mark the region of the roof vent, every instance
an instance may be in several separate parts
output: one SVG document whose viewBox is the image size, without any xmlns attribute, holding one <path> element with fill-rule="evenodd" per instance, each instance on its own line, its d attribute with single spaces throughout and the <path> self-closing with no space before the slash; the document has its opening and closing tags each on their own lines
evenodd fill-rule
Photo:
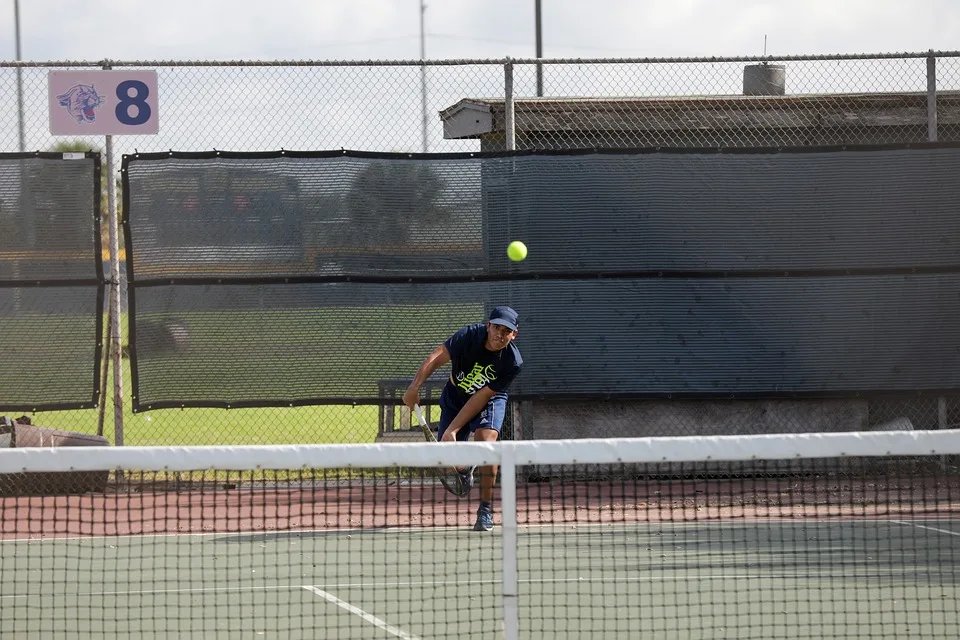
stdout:
<svg viewBox="0 0 960 640">
<path fill-rule="evenodd" d="M 750 96 L 776 96 L 785 94 L 785 66 L 766 63 L 744 66 L 743 77 L 743 94 Z"/>
</svg>

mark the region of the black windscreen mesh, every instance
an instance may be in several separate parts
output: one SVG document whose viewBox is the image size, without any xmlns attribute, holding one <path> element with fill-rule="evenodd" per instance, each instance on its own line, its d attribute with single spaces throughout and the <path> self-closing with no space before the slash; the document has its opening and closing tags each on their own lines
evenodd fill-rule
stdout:
<svg viewBox="0 0 960 640">
<path fill-rule="evenodd" d="M 100 338 L 104 309 L 104 286 L 100 240 L 100 155 L 93 153 L 36 153 L 28 154 L 0 154 L 0 351 L 7 369 L 0 377 L 0 409 L 23 410 L 83 408 L 95 406 L 99 395 L 96 372 L 101 351 Z"/>
<path fill-rule="evenodd" d="M 308 400 L 348 400 L 377 398 L 379 381 L 411 376 L 426 355 L 460 326 L 483 320 L 487 285 L 395 285 L 346 283 L 334 284 L 151 286 L 136 291 L 136 406 L 144 408 L 198 404 L 241 406 L 253 400 L 280 405 Z"/>
<path fill-rule="evenodd" d="M 265 276 L 333 276 L 349 274 L 386 275 L 401 273 L 441 275 L 473 275 L 485 271 L 481 178 L 482 164 L 470 159 L 424 161 L 407 158 L 354 157 L 338 153 L 299 157 L 275 154 L 165 154 L 125 157 L 126 229 L 134 246 L 132 270 L 138 280 L 192 277 Z"/>
<path fill-rule="evenodd" d="M 960 147 L 936 146 L 926 148 L 774 153 L 660 153 L 484 155 L 442 157 L 335 153 L 297 156 L 160 154 L 127 157 L 128 230 L 136 244 L 133 267 L 139 279 L 270 274 L 301 276 L 479 275 L 678 270 L 857 270 L 955 266 L 960 229 L 953 223 L 960 185 L 952 176 L 960 161 Z M 504 251 L 507 242 L 522 237 L 531 253 L 522 263 L 508 263 Z"/>
<path fill-rule="evenodd" d="M 84 287 L 0 288 L 0 347 L 6 371 L 0 377 L 0 408 L 11 410 L 35 410 L 39 408 L 87 408 L 96 406 L 98 396 L 97 365 L 101 348 L 99 339 L 101 326 L 99 318 L 103 304 L 96 285 Z"/>
<path fill-rule="evenodd" d="M 0 272 L 0 280 L 42 281 L 72 279 L 94 279 L 100 276 L 97 252 L 99 246 L 98 224 L 99 218 L 99 155 L 43 153 L 39 154 L 0 154 Z"/>
<path fill-rule="evenodd" d="M 797 149 L 785 152 L 639 153 L 536 156 L 491 160 L 485 167 L 485 179 L 497 177 L 492 193 L 487 191 L 486 227 L 499 231 L 497 259 L 504 253 L 498 247 L 514 236 L 525 239 L 530 257 L 510 270 L 534 273 L 582 271 L 611 272 L 637 270 L 708 270 L 721 277 L 724 271 L 771 270 L 781 275 L 792 270 L 884 269 L 956 266 L 960 229 L 956 222 L 956 204 L 960 199 L 960 182 L 953 177 L 960 163 L 960 147 L 813 151 Z"/>
<path fill-rule="evenodd" d="M 952 327 L 960 307 L 960 229 L 954 222 L 960 147 L 929 145 L 913 148 L 828 149 L 787 151 L 467 154 L 449 157 L 351 153 L 157 154 L 125 157 L 126 228 L 136 323 L 134 344 L 137 404 L 154 406 L 351 399 L 374 402 L 379 380 L 411 376 L 427 352 L 465 323 L 483 320 L 490 305 L 509 303 L 521 312 L 520 348 L 527 364 L 511 390 L 515 395 L 712 395 L 735 396 L 956 389 L 960 338 Z M 504 249 L 512 239 L 523 239 L 531 252 L 524 262 L 510 263 Z"/>
<path fill-rule="evenodd" d="M 960 333 L 951 327 L 960 315 L 960 275 L 897 277 L 738 279 L 621 279 L 596 281 L 555 281 L 515 284 L 513 293 L 521 308 L 531 310 L 517 340 L 527 364 L 514 389 L 521 394 L 707 394 L 770 395 L 812 392 L 935 390 L 960 387 Z"/>
</svg>

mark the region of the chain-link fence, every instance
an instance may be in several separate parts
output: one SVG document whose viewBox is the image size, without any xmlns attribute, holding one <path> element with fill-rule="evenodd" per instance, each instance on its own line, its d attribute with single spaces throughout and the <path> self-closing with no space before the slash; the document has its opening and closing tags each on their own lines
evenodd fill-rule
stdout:
<svg viewBox="0 0 960 640">
<path fill-rule="evenodd" d="M 960 52 L 925 52 L 906 54 L 621 60 L 493 60 L 378 62 L 283 61 L 263 62 L 189 62 L 133 61 L 0 63 L 0 151 L 89 149 L 105 151 L 103 137 L 55 137 L 49 134 L 47 72 L 68 69 L 150 69 L 158 72 L 160 99 L 160 134 L 112 138 L 112 161 L 104 167 L 104 186 L 114 184 L 122 155 L 136 152 L 228 150 L 240 151 L 349 149 L 371 151 L 439 153 L 509 149 L 637 147 L 767 147 L 905 143 L 960 140 Z M 117 410 L 113 425 L 122 426 L 125 444 L 179 444 L 289 442 L 367 442 L 410 422 L 405 411 L 395 409 L 397 388 L 384 388 L 385 406 L 321 406 L 286 408 L 158 410 L 134 415 L 123 390 L 108 380 L 104 396 Z M 873 416 L 909 412 L 925 416 L 916 422 L 940 428 L 950 424 L 955 400 L 939 397 L 871 402 Z M 98 418 L 92 412 L 44 413 L 34 416 L 34 423 L 91 432 Z M 699 419 L 673 420 L 672 435 L 696 434 L 705 430 Z M 125 353 L 126 305 L 124 283 L 119 281 L 118 325 Z M 533 426 L 527 410 L 528 435 L 549 436 L 549 412 Z M 802 421 L 770 430 L 809 430 Z M 104 435 L 120 441 L 114 432 L 108 419 Z M 109 255 L 114 264 L 123 259 L 122 250 Z M 122 358 L 123 377 L 129 376 L 128 362 Z M 872 418 L 853 426 L 878 423 Z M 518 408 L 510 418 L 525 414 Z"/>
<path fill-rule="evenodd" d="M 960 52 L 935 52 L 912 54 L 628 60 L 484 60 L 409 62 L 196 62 L 0 63 L 0 129 L 4 151 L 18 151 L 21 127 L 25 150 L 51 150 L 57 146 L 82 145 L 103 149 L 103 138 L 74 139 L 51 136 L 48 125 L 47 72 L 66 69 L 151 69 L 159 72 L 161 126 L 159 135 L 117 137 L 115 154 L 169 150 L 194 151 L 217 149 L 240 151 L 345 149 L 396 152 L 471 152 L 515 138 L 517 148 L 612 146 L 727 146 L 854 144 L 956 139 L 960 123 L 954 101 L 960 88 Z M 457 115 L 467 110 L 474 127 L 457 130 Z M 538 68 L 543 80 L 543 96 L 536 96 Z"/>
</svg>

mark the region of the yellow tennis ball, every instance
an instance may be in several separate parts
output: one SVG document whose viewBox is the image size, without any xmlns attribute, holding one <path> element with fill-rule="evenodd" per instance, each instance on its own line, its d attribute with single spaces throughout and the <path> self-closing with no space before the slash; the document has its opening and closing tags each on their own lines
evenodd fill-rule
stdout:
<svg viewBox="0 0 960 640">
<path fill-rule="evenodd" d="M 508 245 L 507 252 L 509 258 L 513 261 L 521 261 L 525 259 L 527 255 L 527 248 L 523 242 L 519 241 L 513 241 Z"/>
</svg>

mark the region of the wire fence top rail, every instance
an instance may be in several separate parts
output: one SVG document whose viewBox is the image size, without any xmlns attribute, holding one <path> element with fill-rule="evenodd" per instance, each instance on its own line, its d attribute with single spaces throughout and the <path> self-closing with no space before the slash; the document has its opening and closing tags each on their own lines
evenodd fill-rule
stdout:
<svg viewBox="0 0 960 640">
<path fill-rule="evenodd" d="M 193 66 L 208 67 L 235 66 L 269 67 L 286 66 L 416 66 L 503 65 L 509 63 L 520 65 L 539 64 L 671 64 L 694 63 L 770 62 L 849 60 L 910 59 L 933 57 L 960 57 L 960 50 L 944 51 L 931 49 L 927 51 L 871 53 L 796 54 L 782 55 L 738 56 L 645 57 L 515 58 L 511 57 L 491 58 L 381 60 L 377 59 L 337 60 L 301 59 L 297 60 L 266 60 L 262 59 L 204 60 L 183 61 L 171 60 L 105 60 L 0 61 L 0 68 L 60 67 L 64 66 L 101 68 L 107 66 L 115 67 L 136 66 L 169 67 Z"/>
</svg>

